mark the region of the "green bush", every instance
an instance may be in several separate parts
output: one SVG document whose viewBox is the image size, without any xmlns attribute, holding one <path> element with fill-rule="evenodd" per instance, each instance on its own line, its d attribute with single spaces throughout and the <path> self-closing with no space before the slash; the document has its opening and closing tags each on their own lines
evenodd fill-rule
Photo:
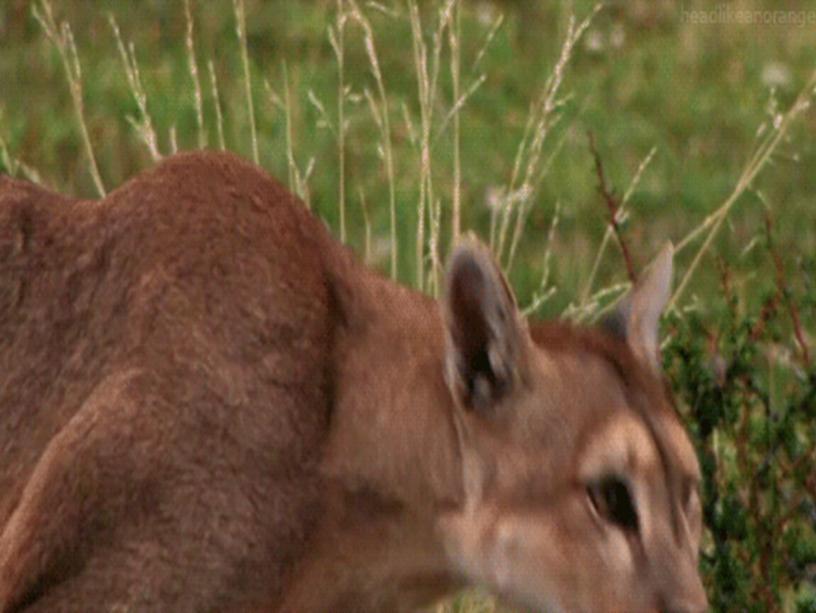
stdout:
<svg viewBox="0 0 816 613">
<path fill-rule="evenodd" d="M 694 438 L 703 471 L 704 515 L 706 528 L 702 556 L 702 567 L 712 607 L 719 611 L 814 611 L 816 570 L 816 368 L 805 344 L 797 344 L 796 338 L 804 339 L 799 305 L 809 305 L 808 320 L 813 321 L 814 286 L 810 282 L 804 295 L 794 295 L 782 284 L 768 294 L 759 313 L 742 313 L 729 287 L 729 272 L 722 263 L 725 308 L 718 321 L 712 322 L 693 312 L 670 318 L 665 364 L 685 419 Z M 810 265 L 801 264 L 801 274 L 814 279 L 811 259 Z"/>
</svg>

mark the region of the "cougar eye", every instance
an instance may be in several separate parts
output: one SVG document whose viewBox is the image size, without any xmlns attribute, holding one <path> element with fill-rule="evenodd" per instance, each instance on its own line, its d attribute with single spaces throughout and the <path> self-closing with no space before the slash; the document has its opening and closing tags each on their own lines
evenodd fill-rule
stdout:
<svg viewBox="0 0 816 613">
<path fill-rule="evenodd" d="M 638 530 L 638 518 L 628 486 L 622 479 L 614 475 L 606 476 L 591 484 L 587 488 L 588 497 L 593 507 L 600 517 L 624 529 L 634 531 Z"/>
</svg>

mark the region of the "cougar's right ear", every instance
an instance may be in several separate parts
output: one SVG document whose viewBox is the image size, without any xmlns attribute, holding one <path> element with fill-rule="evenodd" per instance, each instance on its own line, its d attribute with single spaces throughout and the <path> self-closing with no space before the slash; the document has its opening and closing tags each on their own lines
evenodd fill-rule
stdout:
<svg viewBox="0 0 816 613">
<path fill-rule="evenodd" d="M 449 261 L 444 297 L 442 303 L 446 333 L 446 372 L 447 382 L 455 400 L 464 408 L 488 412 L 519 383 L 529 339 L 526 325 L 516 306 L 515 299 L 506 281 L 486 247 L 471 238 L 456 248 Z"/>
<path fill-rule="evenodd" d="M 629 293 L 620 303 L 612 314 L 604 320 L 603 325 L 606 329 L 627 342 L 634 353 L 657 373 L 660 369 L 659 334 L 659 324 L 662 313 L 670 298 L 673 262 L 673 247 L 671 243 L 666 243 L 653 262 Z"/>
</svg>

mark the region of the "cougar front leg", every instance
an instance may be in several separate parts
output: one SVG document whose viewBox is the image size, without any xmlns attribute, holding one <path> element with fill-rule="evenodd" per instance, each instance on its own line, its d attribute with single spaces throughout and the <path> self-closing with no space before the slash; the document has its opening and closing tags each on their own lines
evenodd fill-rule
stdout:
<svg viewBox="0 0 816 613">
<path fill-rule="evenodd" d="M 116 545 L 128 533 L 128 528 L 146 520 L 154 502 L 150 485 L 152 477 L 161 470 L 162 442 L 157 426 L 162 423 L 155 413 L 161 408 L 144 400 L 149 396 L 135 393 L 140 376 L 137 370 L 123 370 L 108 377 L 96 388 L 74 416 L 50 442 L 24 488 L 17 506 L 0 534 L 0 610 L 4 613 L 20 610 L 107 610 L 118 599 L 128 600 L 130 591 L 148 580 L 146 565 L 139 568 L 151 550 L 160 551 L 163 543 L 132 543 L 133 563 L 100 569 L 94 559 L 107 557 L 113 561 Z"/>
<path fill-rule="evenodd" d="M 106 378 L 66 426 L 51 441 L 25 487 L 20 500 L 0 536 L 0 612 L 136 611 L 167 612 L 240 610 L 242 603 L 257 600 L 263 590 L 274 590 L 280 557 L 272 545 L 278 540 L 285 549 L 288 534 L 267 534 L 259 525 L 268 508 L 265 483 L 250 492 L 240 477 L 247 467 L 226 462 L 218 454 L 222 431 L 213 426 L 211 440 L 196 440 L 180 452 L 183 438 L 193 440 L 185 423 L 179 424 L 178 409 L 151 392 L 151 383 L 139 372 L 129 371 Z M 280 490 L 292 489 L 282 482 Z M 296 517 L 300 509 L 289 510 Z"/>
</svg>

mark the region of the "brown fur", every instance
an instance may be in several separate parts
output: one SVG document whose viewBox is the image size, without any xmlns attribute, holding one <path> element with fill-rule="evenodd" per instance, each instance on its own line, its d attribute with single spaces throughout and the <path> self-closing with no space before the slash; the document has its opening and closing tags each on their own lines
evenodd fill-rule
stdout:
<svg viewBox="0 0 816 613">
<path fill-rule="evenodd" d="M 446 324 L 435 301 L 376 276 L 360 265 L 300 203 L 258 169 L 229 154 L 191 153 L 172 157 L 97 202 L 65 199 L 25 183 L 0 177 L 0 611 L 211 611 L 361 612 L 414 610 L 469 582 L 484 582 L 513 601 L 526 603 L 524 590 L 492 584 L 492 578 L 457 564 L 478 522 L 462 519 L 471 502 L 468 436 L 478 450 L 480 503 L 471 517 L 527 517 L 519 511 L 562 501 L 574 516 L 576 499 L 559 498 L 559 492 L 583 490 L 577 475 L 578 458 L 598 426 L 623 411 L 646 425 L 662 459 L 649 489 L 658 505 L 676 505 L 676 484 L 695 477 L 696 464 L 658 378 L 636 359 L 626 343 L 604 333 L 548 323 L 530 328 L 537 350 L 521 348 L 535 365 L 489 417 L 460 407 L 445 378 Z M 618 592 L 592 587 L 597 577 L 566 567 L 552 576 L 585 592 L 574 611 L 607 597 L 608 611 L 627 601 Z M 648 576 L 651 561 L 638 560 L 646 588 L 628 603 L 645 610 L 665 601 L 666 570 Z M 585 538 L 579 521 L 562 521 L 554 547 Z M 674 547 L 687 547 L 678 519 Z"/>
</svg>

